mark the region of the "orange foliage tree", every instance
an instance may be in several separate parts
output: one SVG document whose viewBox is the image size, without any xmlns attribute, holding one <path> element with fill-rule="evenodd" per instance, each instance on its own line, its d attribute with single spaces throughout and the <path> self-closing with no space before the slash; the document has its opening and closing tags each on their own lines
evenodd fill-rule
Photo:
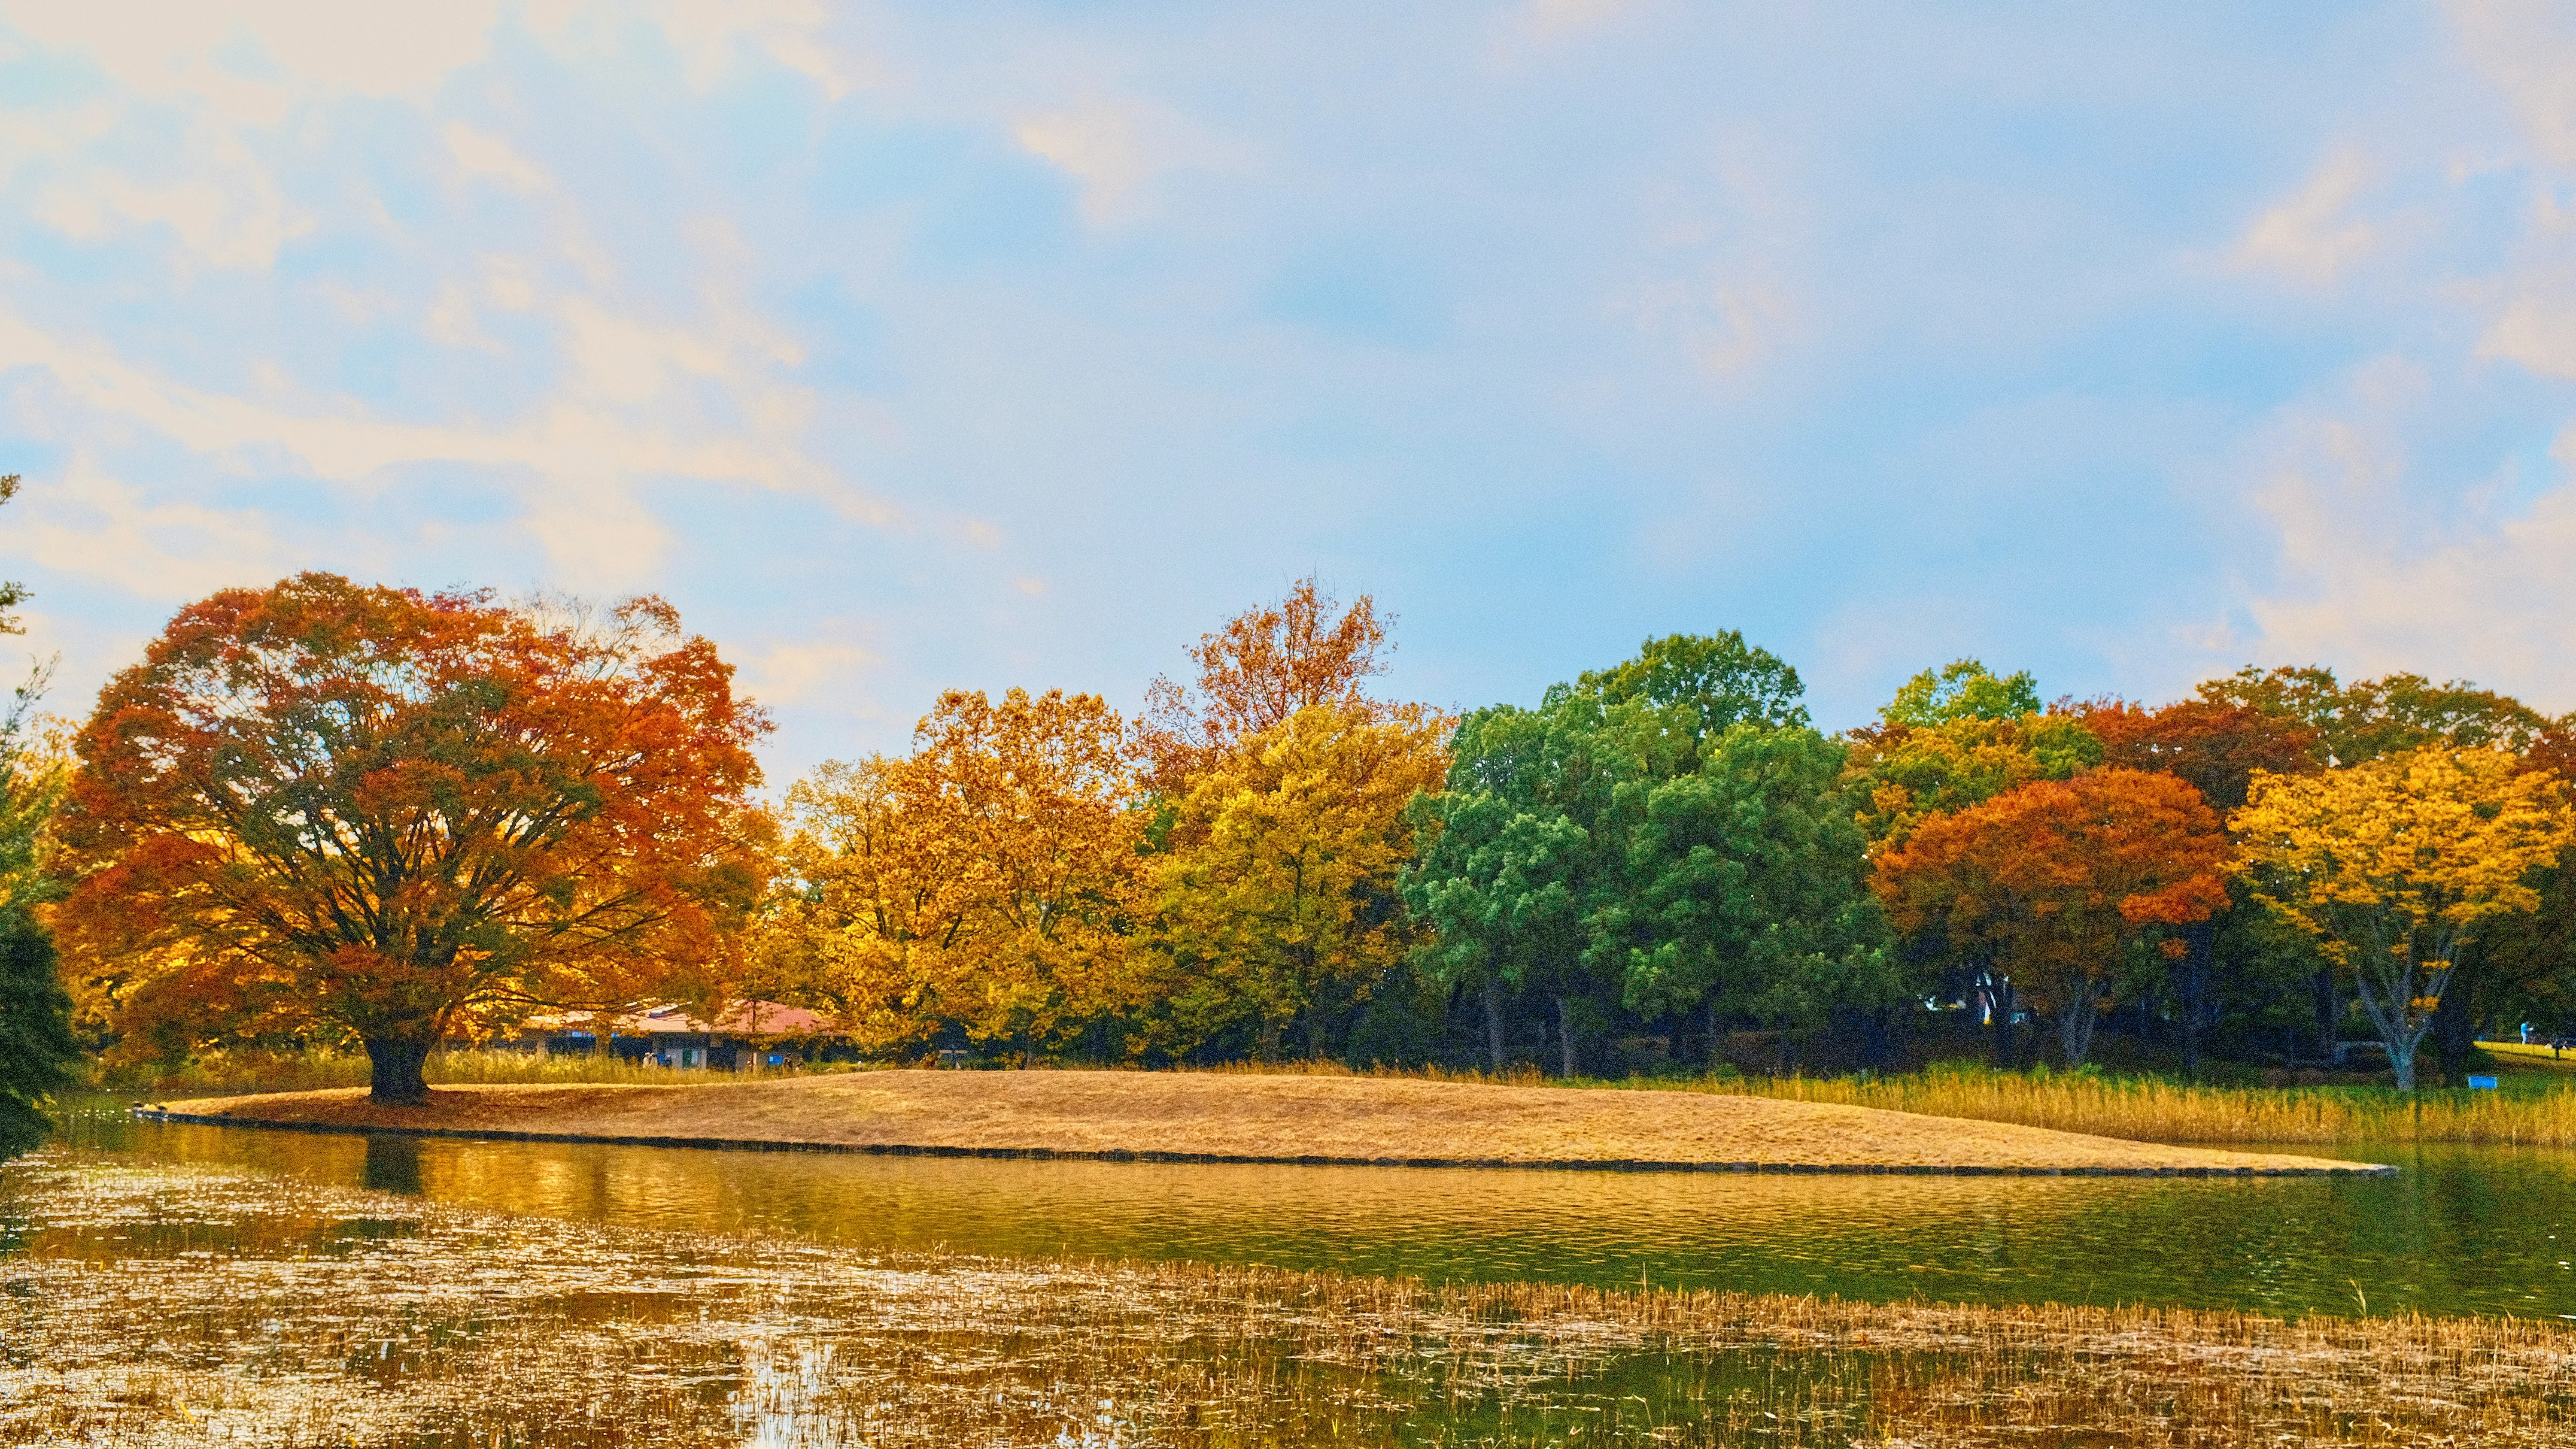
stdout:
<svg viewBox="0 0 2576 1449">
<path fill-rule="evenodd" d="M 63 868 L 77 881 L 56 919 L 67 954 L 85 975 L 116 977 L 113 1025 L 131 1041 L 169 1053 L 239 1034 L 355 1036 L 370 1054 L 376 1099 L 418 1099 L 423 1057 L 444 1035 L 547 1005 L 605 1009 L 706 981 L 759 886 L 761 816 L 747 797 L 760 775 L 751 749 L 767 720 L 731 690 L 731 669 L 661 601 L 636 599 L 601 617 L 500 607 L 482 593 L 424 594 L 309 573 L 264 590 L 228 590 L 180 611 L 139 664 L 112 679 L 76 740 L 78 766 L 60 817 Z"/>
<path fill-rule="evenodd" d="M 2080 718 L 2103 745 L 2103 762 L 2109 765 L 2173 775 L 2194 786 L 2222 817 L 2244 804 L 2254 774 L 2297 774 L 2317 770 L 2325 748 L 2317 726 L 2276 708 L 2205 689 L 2202 695 L 2153 708 L 2111 698 L 2083 706 Z M 2170 961 L 2187 1075 L 2198 1075 L 2203 1031 L 2212 1014 L 2218 928 L 2224 909 L 2178 931 L 2179 952 Z"/>
<path fill-rule="evenodd" d="M 1194 689 L 1158 676 L 1147 689 L 1146 708 L 1135 743 L 1146 764 L 1146 785 L 1176 799 L 1197 774 L 1228 755 L 1240 740 L 1280 726 L 1301 709 L 1320 704 L 1381 715 L 1386 707 L 1366 697 L 1364 683 L 1386 669 L 1387 626 L 1365 594 L 1335 618 L 1336 603 L 1311 576 L 1296 583 L 1282 601 L 1245 612 L 1189 649 L 1201 672 Z"/>
<path fill-rule="evenodd" d="M 1953 949 L 1981 963 L 1993 986 L 1999 1014 L 2007 1020 L 2016 988 L 2056 1016 L 2066 1066 L 2083 1062 L 2097 1013 L 2128 945 L 2149 924 L 2199 921 L 2227 903 L 2221 870 L 2228 849 L 2218 819 L 2192 786 L 2174 777 L 2107 767 L 2062 780 L 2026 784 L 1966 810 L 1920 820 L 1909 839 L 1876 860 L 1875 885 L 1901 932 L 1942 931 Z"/>
<path fill-rule="evenodd" d="M 801 825 L 788 856 L 808 892 L 790 905 L 785 927 L 810 962 L 810 984 L 869 1049 L 895 1051 L 956 1021 L 977 1041 L 1008 1041 L 1030 1058 L 1043 1042 L 1141 1003 L 1142 986 L 1130 971 L 1129 942 L 1141 879 L 1144 819 L 1134 806 L 1134 780 L 1123 720 L 1096 696 L 1014 690 L 997 703 L 980 692 L 949 690 L 917 728 L 911 757 L 826 766 L 789 796 Z"/>
</svg>

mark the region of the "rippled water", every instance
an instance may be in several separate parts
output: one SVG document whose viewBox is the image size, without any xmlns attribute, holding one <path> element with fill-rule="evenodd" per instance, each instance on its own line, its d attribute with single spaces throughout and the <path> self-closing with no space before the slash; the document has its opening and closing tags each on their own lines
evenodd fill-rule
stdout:
<svg viewBox="0 0 2576 1449">
<path fill-rule="evenodd" d="M 778 1232 L 862 1244 L 937 1246 L 972 1252 L 1247 1262 L 1443 1280 L 1536 1280 L 1805 1292 L 1884 1300 L 2147 1302 L 2305 1312 L 2513 1313 L 2576 1317 L 2576 1152 L 2433 1146 L 2320 1153 L 2400 1165 L 2397 1178 L 2362 1181 L 1807 1177 L 984 1161 L 335 1136 L 131 1121 L 115 1103 L 82 1103 L 68 1133 L 75 1143 L 150 1160 L 230 1164 L 483 1207 L 685 1230 Z"/>
</svg>

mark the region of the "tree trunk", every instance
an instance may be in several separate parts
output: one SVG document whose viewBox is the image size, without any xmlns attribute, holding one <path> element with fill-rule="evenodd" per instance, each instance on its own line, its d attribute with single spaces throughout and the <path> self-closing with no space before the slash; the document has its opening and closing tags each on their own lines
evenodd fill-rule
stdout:
<svg viewBox="0 0 2576 1449">
<path fill-rule="evenodd" d="M 1564 1077 L 1570 1079 L 1577 1075 L 1577 1060 L 1571 1008 L 1573 998 L 1565 994 L 1557 994 L 1555 1000 L 1559 1009 L 1558 1024 Z"/>
<path fill-rule="evenodd" d="M 1990 973 L 1987 978 L 1987 993 L 1993 1031 L 1995 1063 L 1997 1069 L 2007 1071 L 2015 1069 L 2017 1056 L 2012 1022 L 2014 992 L 2009 978 L 1999 977 Z"/>
<path fill-rule="evenodd" d="M 2083 990 L 2073 993 L 2072 998 L 2060 1009 L 2059 1020 L 2063 1064 L 2066 1070 L 2072 1071 L 2082 1067 L 2089 1051 L 2089 1043 L 2097 1018 L 2096 1003 L 2088 982 Z"/>
<path fill-rule="evenodd" d="M 1504 1070 L 1506 1046 L 1501 982 L 1495 977 L 1490 975 L 1485 978 L 1483 988 L 1487 1041 L 1492 1072 L 1499 1076 Z"/>
<path fill-rule="evenodd" d="M 371 1065 L 370 1100 L 387 1103 L 418 1104 L 426 1100 L 427 1089 L 423 1075 L 423 1066 L 434 1039 L 367 1038 L 364 1043 Z"/>
<path fill-rule="evenodd" d="M 2180 962 L 2179 988 L 2184 1072 L 2187 1078 L 2197 1080 L 2201 1072 L 2202 1030 L 2208 1015 L 2207 996 L 2217 928 L 2214 919 L 2191 924 L 2185 928 L 2186 953 Z"/>
<path fill-rule="evenodd" d="M 2319 969 L 2312 981 L 2316 1018 L 2318 1055 L 2331 1065 L 2341 1066 L 2345 1057 L 2341 1038 L 2343 1003 L 2331 966 Z"/>
<path fill-rule="evenodd" d="M 2460 952 L 2436 1008 L 2434 1030 L 2444 1085 L 2455 1088 L 2463 1087 L 2476 1034 L 2476 1003 L 2472 1000 L 2480 983 L 2477 978 L 2481 960 L 2474 942 Z"/>
<path fill-rule="evenodd" d="M 1262 1021 L 1258 1049 L 1260 1062 L 1265 1066 L 1276 1065 L 1281 1034 L 1281 1023 L 1274 1019 L 1266 1018 Z"/>
</svg>

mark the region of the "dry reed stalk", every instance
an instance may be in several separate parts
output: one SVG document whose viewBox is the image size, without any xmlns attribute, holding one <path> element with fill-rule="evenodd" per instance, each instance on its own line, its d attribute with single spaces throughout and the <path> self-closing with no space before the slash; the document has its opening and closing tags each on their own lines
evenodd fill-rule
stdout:
<svg viewBox="0 0 2576 1449">
<path fill-rule="evenodd" d="M 1215 1445 L 1557 1443 L 1969 1445 L 2560 1444 L 2576 1432 L 2576 1333 L 2512 1319 L 2272 1319 L 2226 1312 L 2075 1307 L 1993 1308 L 1517 1284 L 1446 1286 L 1264 1269 L 993 1260 L 951 1255 L 857 1253 L 796 1241 L 659 1234 L 480 1212 L 228 1172 L 133 1167 L 54 1152 L 0 1175 L 27 1252 L 0 1264 L 0 1441 L 18 1443 L 337 1445 L 1058 1444 Z"/>
</svg>

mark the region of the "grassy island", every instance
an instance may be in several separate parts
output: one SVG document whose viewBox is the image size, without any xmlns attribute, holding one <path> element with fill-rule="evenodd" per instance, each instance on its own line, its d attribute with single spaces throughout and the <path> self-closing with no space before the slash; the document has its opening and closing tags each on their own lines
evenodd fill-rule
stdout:
<svg viewBox="0 0 2576 1449">
<path fill-rule="evenodd" d="M 2352 1171 L 2362 1165 L 2307 1157 L 2151 1144 L 2008 1123 L 1941 1118 L 1846 1104 L 1679 1092 L 1614 1092 L 1387 1077 L 1080 1071 L 943 1072 L 905 1070 L 697 1085 L 626 1084 L 478 1085 L 436 1088 L 420 1106 L 381 1105 L 355 1088 L 170 1102 L 166 1110 L 180 1117 L 307 1128 L 954 1153 L 1449 1165 L 2156 1173 Z"/>
</svg>

